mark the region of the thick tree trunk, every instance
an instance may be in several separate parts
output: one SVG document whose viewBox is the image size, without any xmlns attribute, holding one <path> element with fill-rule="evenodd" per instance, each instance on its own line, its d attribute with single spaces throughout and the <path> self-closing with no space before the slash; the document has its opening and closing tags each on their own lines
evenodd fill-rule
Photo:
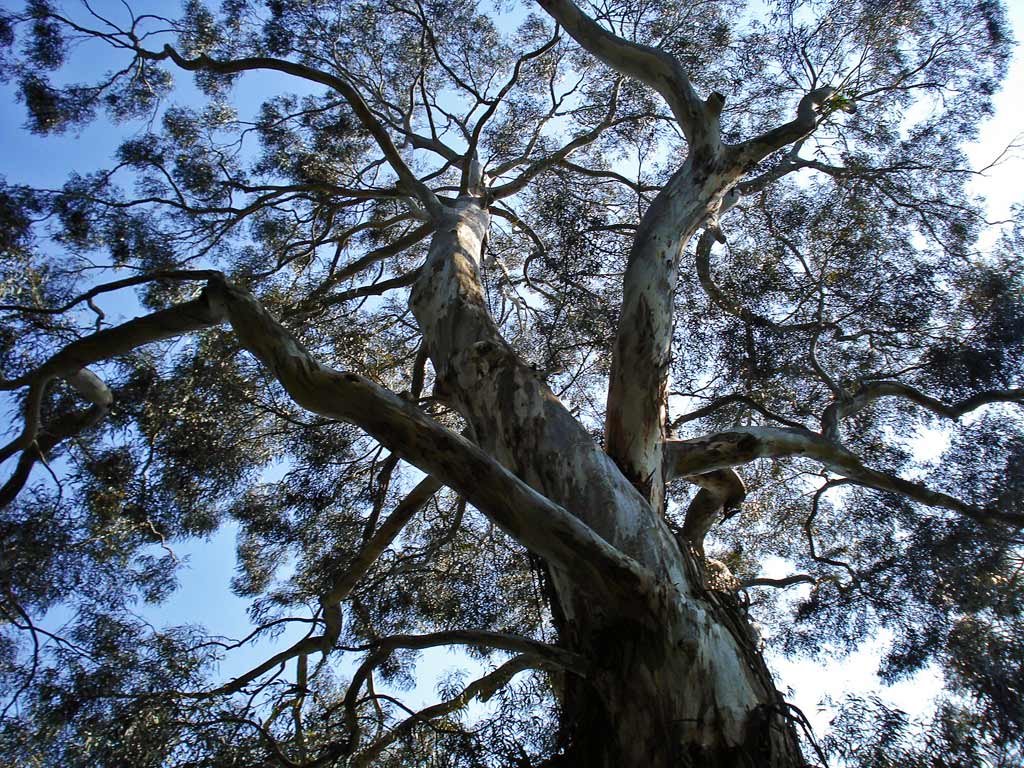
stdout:
<svg viewBox="0 0 1024 768">
<path fill-rule="evenodd" d="M 554 562 L 549 565 L 562 644 L 591 661 L 590 673 L 583 679 L 567 676 L 564 697 L 565 764 L 622 768 L 690 765 L 725 766 L 797 766 L 803 764 L 792 730 L 781 711 L 780 700 L 741 615 L 727 606 L 728 600 L 705 590 L 696 557 L 677 543 L 656 511 L 502 337 L 487 311 L 479 279 L 479 266 L 489 215 L 477 199 L 465 197 L 439 223 L 424 267 L 410 302 L 421 327 L 436 374 L 436 392 L 466 416 L 478 444 L 541 493 L 567 509 L 612 544 L 651 570 L 658 582 L 648 594 L 624 594 L 597 583 L 584 583 Z"/>
<path fill-rule="evenodd" d="M 666 599 L 659 625 L 627 616 L 585 615 L 578 605 L 575 621 L 561 633 L 565 644 L 591 661 L 593 671 L 585 680 L 567 675 L 562 727 L 566 753 L 560 765 L 610 768 L 623 766 L 729 768 L 756 766 L 792 768 L 805 765 L 780 694 L 776 691 L 747 622 L 730 596 L 710 594 L 705 600 Z"/>
</svg>

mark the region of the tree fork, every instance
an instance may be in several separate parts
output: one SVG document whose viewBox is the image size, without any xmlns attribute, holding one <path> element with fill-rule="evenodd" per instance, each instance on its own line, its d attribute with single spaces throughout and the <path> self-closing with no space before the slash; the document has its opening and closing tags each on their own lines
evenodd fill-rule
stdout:
<svg viewBox="0 0 1024 768">
<path fill-rule="evenodd" d="M 566 508 L 611 543 L 653 570 L 660 580 L 653 599 L 627 609 L 614 595 L 595 601 L 595 584 L 584 583 L 555 560 L 547 560 L 562 646 L 590 661 L 586 680 L 565 679 L 563 733 L 566 738 L 566 764 L 625 767 L 701 764 L 731 766 L 759 765 L 802 766 L 793 729 L 777 714 L 782 702 L 751 640 L 744 618 L 727 612 L 703 587 L 703 575 L 694 552 L 680 548 L 657 513 L 549 391 L 534 370 L 523 363 L 501 337 L 482 300 L 478 266 L 488 214 L 476 199 L 462 198 L 437 229 L 410 301 L 446 396 L 472 424 L 480 445 L 534 488 Z M 768 763 L 755 756 L 757 752 L 774 756 Z"/>
</svg>

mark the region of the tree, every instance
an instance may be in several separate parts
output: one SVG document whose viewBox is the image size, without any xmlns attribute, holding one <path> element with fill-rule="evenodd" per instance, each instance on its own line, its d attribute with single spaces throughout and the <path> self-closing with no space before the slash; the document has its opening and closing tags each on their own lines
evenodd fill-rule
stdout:
<svg viewBox="0 0 1024 768">
<path fill-rule="evenodd" d="M 32 0 L 0 26 L 32 132 L 60 134 L 105 114 L 127 131 L 110 169 L 72 174 L 60 190 L 3 185 L 3 386 L 19 408 L 2 498 L 5 717 L 0 739 L 7 760 L 24 765 L 373 765 L 802 766 L 825 757 L 773 682 L 753 616 L 791 653 L 854 646 L 882 626 L 895 636 L 882 670 L 891 680 L 939 664 L 950 692 L 915 746 L 906 717 L 855 699 L 831 740 L 835 755 L 863 764 L 1017 765 L 1022 755 L 1020 553 L 1024 326 L 1019 224 L 984 254 L 975 245 L 986 223 L 958 144 L 972 138 L 1005 69 L 1010 46 L 1002 7 L 989 0 L 862 2 L 608 2 L 582 8 L 566 0 L 516 8 L 418 0 L 225 0 L 217 10 L 189 0 L 175 19 L 117 4 L 68 7 Z M 196 626 L 154 629 L 133 612 L 139 598 L 156 604 L 175 588 L 174 541 L 208 534 L 232 520 L 240 527 L 235 593 L 251 599 L 256 637 L 300 626 L 305 634 L 238 678 L 218 679 L 216 661 L 236 646 Z M 421 648 L 462 644 L 481 659 L 483 677 L 448 685 L 441 702 L 414 713 L 395 695 Z M 947 430 L 949 448 L 929 462 L 913 450 L 913 438 L 927 427 Z M 250 116 L 232 106 L 232 84 L 246 80 L 271 93 Z M 54 605 L 72 605 L 75 620 L 59 635 L 38 621 Z M 68 73 L 94 60 L 114 60 L 109 74 L 78 84 Z M 175 76 L 192 72 L 198 93 L 171 104 Z M 795 569 L 787 579 L 766 578 L 760 566 L 774 555 Z M 475 726 L 457 715 L 475 697 L 493 703 Z M 140 316 L 115 323 L 106 313 L 134 295 Z M 781 600 L 780 589 L 807 583 L 803 599 Z"/>
</svg>

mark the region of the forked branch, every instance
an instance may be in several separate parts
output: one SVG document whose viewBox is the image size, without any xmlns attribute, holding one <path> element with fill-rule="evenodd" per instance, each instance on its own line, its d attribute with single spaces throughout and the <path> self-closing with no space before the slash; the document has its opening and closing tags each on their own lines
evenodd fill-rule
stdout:
<svg viewBox="0 0 1024 768">
<path fill-rule="evenodd" d="M 359 374 L 340 372 L 318 364 L 304 347 L 249 294 L 225 282 L 211 282 L 210 288 L 223 303 L 229 320 L 242 345 L 266 366 L 297 404 L 310 411 L 358 425 L 387 448 L 463 495 L 466 499 L 528 549 L 563 568 L 579 572 L 584 583 L 598 581 L 614 593 L 646 593 L 652 584 L 652 575 L 638 563 L 617 550 L 570 513 L 541 495 L 468 440 L 440 425 L 413 404 Z"/>
<path fill-rule="evenodd" d="M 946 403 L 925 393 L 910 385 L 892 380 L 865 381 L 850 398 L 832 403 L 822 416 L 822 433 L 831 439 L 838 437 L 840 421 L 864 409 L 875 400 L 886 397 L 899 397 L 909 400 L 935 414 L 954 421 L 964 415 L 985 405 L 997 403 L 1024 404 L 1024 389 L 1008 389 L 986 390 L 953 403 Z"/>
<path fill-rule="evenodd" d="M 227 75 L 256 70 L 277 71 L 330 87 L 344 97 L 362 125 L 373 138 L 406 191 L 418 198 L 419 202 L 434 216 L 441 211 L 442 204 L 434 193 L 418 179 L 405 162 L 387 131 L 370 109 L 357 89 L 344 78 L 296 62 L 270 57 L 246 57 L 228 60 L 218 60 L 204 54 L 191 59 L 186 58 L 170 45 L 165 45 L 162 51 L 157 52 L 137 47 L 136 52 L 141 58 L 157 61 L 169 59 L 186 71 L 202 71 Z"/>
<path fill-rule="evenodd" d="M 46 389 L 54 379 L 70 377 L 91 364 L 127 353 L 143 345 L 172 338 L 191 332 L 206 329 L 223 321 L 221 310 L 211 302 L 205 292 L 195 299 L 127 322 L 116 327 L 99 331 L 72 342 L 35 369 L 13 380 L 0 381 L 0 390 L 12 391 L 28 385 L 24 408 L 24 426 L 21 434 L 0 450 L 0 461 L 5 460 L 19 450 L 26 450 L 34 443 L 40 427 L 40 409 Z"/>
<path fill-rule="evenodd" d="M 400 738 L 404 737 L 417 725 L 429 723 L 434 719 L 456 711 L 466 706 L 474 699 L 488 700 L 497 691 L 508 683 L 515 675 L 524 670 L 545 667 L 548 663 L 534 656 L 523 654 L 513 658 L 493 671 L 472 682 L 460 693 L 451 699 L 427 707 L 411 715 L 382 737 L 352 759 L 351 765 L 360 768 L 370 765 L 386 748 Z"/>
<path fill-rule="evenodd" d="M 84 366 L 132 351 L 143 345 L 216 325 L 228 318 L 242 345 L 263 363 L 299 405 L 315 413 L 356 424 L 395 453 L 452 488 L 530 550 L 565 569 L 580 572 L 584 583 L 600 583 L 614 594 L 646 593 L 654 583 L 649 571 L 605 541 L 580 520 L 527 485 L 472 443 L 439 424 L 411 403 L 359 374 L 339 372 L 321 365 L 251 295 L 219 279 L 211 281 L 198 298 L 90 335 L 70 344 L 33 371 L 14 380 L 0 382 L 0 391 L 28 386 L 23 433 L 2 450 L 3 459 L 31 445 L 39 432 L 39 410 L 45 388 L 54 378 L 73 374 Z"/>
</svg>

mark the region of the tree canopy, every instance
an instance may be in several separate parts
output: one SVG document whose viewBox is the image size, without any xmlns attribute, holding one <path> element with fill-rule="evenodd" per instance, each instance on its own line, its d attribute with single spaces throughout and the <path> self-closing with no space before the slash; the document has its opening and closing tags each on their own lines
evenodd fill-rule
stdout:
<svg viewBox="0 0 1024 768">
<path fill-rule="evenodd" d="M 991 109 L 1013 47 L 1003 7 L 992 0 L 807 1 L 647 0 L 492 2 L 469 0 L 186 0 L 173 16 L 164 3 L 31 1 L 0 16 L 0 69 L 16 88 L 28 132 L 59 136 L 100 120 L 124 136 L 104 167 L 70 167 L 59 189 L 0 180 L 0 381 L 11 419 L 0 491 L 0 753 L 9 765 L 165 766 L 582 765 L 590 690 L 607 718 L 625 720 L 634 689 L 617 710 L 603 669 L 622 642 L 622 616 L 658 637 L 654 603 L 678 601 L 663 632 L 683 659 L 679 694 L 728 712 L 715 676 L 741 659 L 752 695 L 780 734 L 761 737 L 773 760 L 748 763 L 753 715 L 680 726 L 680 743 L 711 765 L 795 765 L 798 738 L 807 762 L 865 766 L 1013 766 L 1024 760 L 1024 604 L 1020 587 L 1024 514 L 1024 220 L 992 224 L 966 184 L 978 174 L 963 153 Z M 879 669 L 886 682 L 940 669 L 946 688 L 933 716 L 921 723 L 872 699 L 850 698 L 821 743 L 775 690 L 760 652 L 813 656 L 855 649 L 884 629 L 893 638 Z M 226 640 L 215 626 L 154 626 L 140 614 L 172 595 L 183 566 L 174 545 L 237 526 L 237 572 L 228 590 L 249 601 L 253 635 Z M 463 645 L 483 676 L 446 682 L 436 704 L 415 712 L 400 697 L 414 682 L 419 650 Z M 259 637 L 279 646 L 244 674 L 225 680 L 217 663 Z M 56 609 L 72 617 L 59 631 L 43 618 Z M 782 561 L 792 575 L 769 579 L 764 566 Z"/>
</svg>

